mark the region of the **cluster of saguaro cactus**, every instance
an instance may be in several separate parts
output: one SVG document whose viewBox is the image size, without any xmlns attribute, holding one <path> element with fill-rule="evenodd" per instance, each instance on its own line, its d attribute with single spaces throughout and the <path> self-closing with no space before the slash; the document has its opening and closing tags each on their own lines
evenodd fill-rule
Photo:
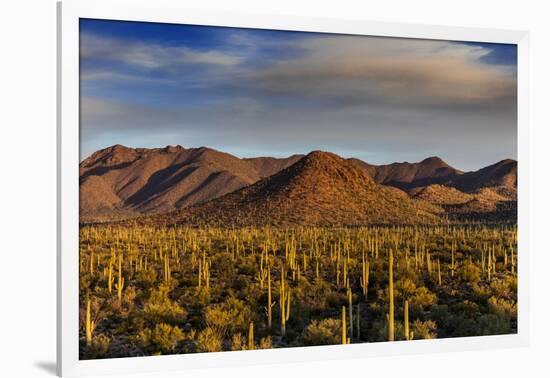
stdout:
<svg viewBox="0 0 550 378">
<path fill-rule="evenodd" d="M 510 278 L 516 269 L 517 257 L 513 228 L 507 226 L 497 229 L 477 225 L 464 227 L 446 226 L 435 227 L 415 226 L 336 228 L 297 227 L 285 229 L 274 227 L 240 229 L 175 227 L 166 230 L 137 226 L 132 230 L 111 226 L 82 228 L 86 241 L 80 252 L 81 274 L 85 276 L 83 294 L 96 290 L 93 299 L 106 298 L 105 306 L 117 310 L 116 299 L 125 310 L 140 311 L 149 290 L 170 287 L 169 298 L 187 309 L 187 302 L 180 297 L 185 285 L 216 289 L 199 298 L 217 303 L 223 301 L 227 293 L 233 294 L 232 282 L 250 284 L 254 290 L 240 291 L 238 296 L 253 313 L 254 323 L 249 323 L 248 350 L 254 347 L 254 326 L 257 333 L 279 334 L 279 321 L 284 344 L 301 340 L 298 327 L 289 332 L 291 307 L 298 326 L 325 316 L 338 317 L 338 309 L 342 304 L 342 344 L 376 339 L 379 325 L 387 323 L 383 338 L 413 340 L 408 310 L 414 295 L 405 300 L 403 291 L 398 290 L 406 278 L 411 277 L 419 289 L 423 284 L 436 294 L 444 293 L 446 283 L 461 292 L 467 289 L 453 280 L 469 280 L 481 268 L 482 287 L 493 290 L 489 283 Z M 296 312 L 311 304 L 311 298 L 325 295 L 328 291 L 332 296 L 329 301 L 323 297 L 325 308 L 311 306 L 312 319 L 306 319 Z M 82 315 L 86 314 L 86 342 L 91 343 L 95 326 L 90 313 L 89 302 L 81 300 Z M 211 262 L 217 270 L 210 281 Z M 111 332 L 100 327 L 95 335 L 100 334 Z M 228 271 L 224 271 L 224 264 L 234 264 Z M 132 311 L 121 311 L 118 315 L 125 316 Z M 246 339 L 241 329 L 243 348 Z M 266 302 L 265 310 L 257 304 Z M 249 301 L 247 295 L 258 296 Z M 341 298 L 337 305 L 332 298 Z M 136 274 L 144 268 L 146 274 Z M 175 285 L 163 285 L 167 280 Z M 422 303 L 415 303 L 415 308 L 421 307 Z M 198 325 L 194 318 L 188 322 Z M 133 297 L 137 305 L 131 306 Z"/>
</svg>

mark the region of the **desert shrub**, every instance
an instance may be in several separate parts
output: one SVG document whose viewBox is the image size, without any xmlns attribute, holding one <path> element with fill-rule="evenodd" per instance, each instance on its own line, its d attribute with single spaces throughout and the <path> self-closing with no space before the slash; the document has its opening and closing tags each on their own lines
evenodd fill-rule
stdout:
<svg viewBox="0 0 550 378">
<path fill-rule="evenodd" d="M 144 316 L 147 321 L 153 324 L 162 322 L 166 323 L 177 324 L 184 322 L 187 315 L 187 312 L 176 303 L 168 298 L 168 288 L 165 286 L 160 286 L 159 290 L 153 290 L 150 297 L 144 306 L 143 311 Z"/>
<path fill-rule="evenodd" d="M 505 316 L 509 318 L 517 317 L 517 306 L 514 302 L 503 299 L 497 299 L 496 297 L 492 297 L 487 301 L 489 309 L 489 312 L 493 314 Z"/>
<path fill-rule="evenodd" d="M 510 325 L 510 319 L 507 315 L 503 314 L 486 314 L 479 317 L 480 331 L 479 333 L 482 335 L 491 335 L 506 334 L 510 333 L 511 329 Z"/>
<path fill-rule="evenodd" d="M 303 338 L 306 345 L 332 345 L 341 343 L 342 337 L 342 321 L 329 318 L 318 321 L 319 320 L 314 320 L 307 326 L 303 332 Z"/>
<path fill-rule="evenodd" d="M 463 269 L 459 269 L 458 274 L 459 278 L 464 282 L 469 283 L 477 283 L 480 279 L 480 274 L 481 272 L 479 267 L 472 263 L 467 263 L 461 268 Z"/>
<path fill-rule="evenodd" d="M 412 297 L 417 289 L 416 285 L 411 278 L 407 278 L 396 281 L 394 289 L 394 295 L 396 300 L 400 299 L 404 300 L 408 298 Z"/>
<path fill-rule="evenodd" d="M 137 290 L 132 286 L 130 286 L 124 291 L 123 300 L 126 305 L 133 305 L 136 297 L 137 295 Z"/>
<path fill-rule="evenodd" d="M 110 345 L 110 341 L 109 337 L 103 334 L 98 334 L 93 337 L 91 345 L 87 347 L 87 351 L 91 359 L 92 358 L 104 358 L 108 353 Z"/>
<path fill-rule="evenodd" d="M 139 338 L 142 348 L 153 353 L 169 353 L 174 351 L 178 342 L 184 338 L 184 334 L 179 327 L 174 327 L 165 323 L 161 323 L 156 325 L 154 329 L 149 329 L 149 328 L 142 330 L 139 334 Z"/>
<path fill-rule="evenodd" d="M 436 329 L 437 331 L 437 326 L 435 322 L 431 320 L 423 321 L 416 319 L 412 324 L 411 330 L 413 333 L 413 339 L 433 339 L 437 338 Z"/>
<path fill-rule="evenodd" d="M 252 318 L 252 313 L 249 307 L 242 301 L 233 297 L 231 297 L 223 303 L 213 305 L 206 308 L 204 315 L 205 322 L 208 327 L 216 330 L 219 334 L 224 335 L 240 332 L 245 333 Z"/>
<path fill-rule="evenodd" d="M 389 323 L 387 319 L 384 321 L 378 321 L 374 322 L 373 327 L 375 338 L 371 341 L 388 341 L 389 335 Z M 398 341 L 401 340 L 405 340 L 404 335 L 405 335 L 403 322 L 398 321 L 394 321 L 394 340 Z"/>
<path fill-rule="evenodd" d="M 246 350 L 247 348 L 247 340 L 243 337 L 241 333 L 235 333 L 237 334 L 233 334 L 231 341 L 231 350 L 234 351 Z"/>
<path fill-rule="evenodd" d="M 499 297 L 511 297 L 512 294 L 509 283 L 502 280 L 494 280 L 490 285 L 491 290 L 494 296 Z"/>
<path fill-rule="evenodd" d="M 223 350 L 223 339 L 220 333 L 216 330 L 212 328 L 208 327 L 199 332 L 196 342 L 197 352 L 218 352 Z"/>
<path fill-rule="evenodd" d="M 305 315 L 302 317 L 307 318 L 306 321 L 309 321 L 309 314 L 311 311 L 315 311 L 319 312 L 325 310 L 329 306 L 327 302 L 328 297 L 327 297 L 330 292 L 330 285 L 321 279 L 313 284 L 305 279 L 299 279 L 297 286 L 291 291 L 296 303 L 300 308 L 299 313 Z M 335 305 L 339 303 L 340 297 L 335 300 L 333 299 Z"/>
<path fill-rule="evenodd" d="M 136 273 L 134 277 L 138 285 L 144 289 L 149 289 L 155 286 L 155 284 L 157 280 L 157 273 L 155 270 L 151 269 L 147 269 L 147 270 L 144 269 L 137 272 Z"/>
<path fill-rule="evenodd" d="M 425 287 L 421 287 L 416 289 L 415 293 L 411 298 L 410 302 L 421 307 L 426 308 L 436 303 L 437 301 L 437 295 L 431 292 Z"/>
<path fill-rule="evenodd" d="M 463 313 L 466 315 L 471 317 L 476 315 L 479 311 L 479 307 L 480 306 L 475 303 L 468 300 L 464 300 L 456 305 L 455 307 L 454 305 L 454 311 L 456 312 Z"/>
<path fill-rule="evenodd" d="M 262 338 L 261 337 L 258 347 L 258 349 L 269 349 L 273 348 L 271 336 L 267 336 Z"/>
</svg>

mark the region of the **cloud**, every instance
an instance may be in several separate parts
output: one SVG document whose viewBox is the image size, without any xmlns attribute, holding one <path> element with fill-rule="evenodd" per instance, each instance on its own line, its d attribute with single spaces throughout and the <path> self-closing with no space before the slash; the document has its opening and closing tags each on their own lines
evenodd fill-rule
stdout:
<svg viewBox="0 0 550 378">
<path fill-rule="evenodd" d="M 82 33 L 80 47 L 81 45 L 80 55 L 82 60 L 97 59 L 106 60 L 147 69 L 155 69 L 166 68 L 180 65 L 199 64 L 218 66 L 232 66 L 237 65 L 244 59 L 240 56 L 227 54 L 216 50 L 199 50 L 183 46 L 169 46 L 156 43 L 152 43 L 132 41 L 116 38 L 109 38 L 97 36 L 89 33 Z"/>
<path fill-rule="evenodd" d="M 379 163 L 403 160 L 420 160 L 429 155 L 439 155 L 465 170 L 478 168 L 503 158 L 516 156 L 516 74 L 514 65 L 492 64 L 486 57 L 493 52 L 489 46 L 440 41 L 274 32 L 221 30 L 227 41 L 202 47 L 131 40 L 87 34 L 82 35 L 82 69 L 81 128 L 84 155 L 104 146 L 117 143 L 139 146 L 152 146 L 161 144 L 206 145 L 243 156 L 260 155 L 284 155 L 322 149 Z"/>
<path fill-rule="evenodd" d="M 328 97 L 338 99 L 348 99 L 352 103 L 384 102 L 388 103 L 403 102 L 410 104 L 437 105 L 444 103 L 482 105 L 511 101 L 515 99 L 516 87 L 515 72 L 506 67 L 487 64 L 480 60 L 490 51 L 485 48 L 438 41 L 353 37 L 322 38 L 300 41 L 306 52 L 301 58 L 280 61 L 267 69 L 252 73 L 244 79 L 244 84 L 256 89 L 268 92 L 315 97 Z"/>
</svg>

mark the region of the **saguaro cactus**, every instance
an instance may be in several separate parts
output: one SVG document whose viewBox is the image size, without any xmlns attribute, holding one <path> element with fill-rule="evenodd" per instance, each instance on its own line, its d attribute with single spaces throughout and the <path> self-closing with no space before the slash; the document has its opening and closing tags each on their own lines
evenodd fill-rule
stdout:
<svg viewBox="0 0 550 378">
<path fill-rule="evenodd" d="M 124 285 L 124 279 L 122 276 L 122 258 L 123 260 L 122 254 L 119 255 L 118 268 L 118 280 L 116 284 L 118 301 L 119 306 L 123 305 L 122 304 L 122 293 Z"/>
<path fill-rule="evenodd" d="M 390 248 L 389 255 L 389 310 L 388 341 L 394 341 L 394 306 L 393 271 L 393 252 Z"/>
<path fill-rule="evenodd" d="M 408 300 L 405 300 L 404 305 L 404 325 L 405 331 L 404 329 L 405 335 L 405 339 L 407 340 L 411 340 L 411 335 L 409 329 L 409 311 Z"/>
<path fill-rule="evenodd" d="M 94 323 L 96 322 L 91 319 L 91 302 L 89 298 L 87 299 L 86 320 L 86 343 L 89 347 L 92 343 L 93 332 L 94 332 L 96 324 Z"/>
<path fill-rule="evenodd" d="M 254 338 L 254 326 L 253 322 L 250 322 L 249 326 L 248 343 L 248 348 L 249 350 L 253 350 L 255 349 Z"/>
<path fill-rule="evenodd" d="M 438 258 L 437 262 L 438 274 L 438 283 L 441 287 L 442 283 L 441 270 L 440 265 L 440 261 Z"/>
<path fill-rule="evenodd" d="M 363 252 L 362 261 L 362 275 L 360 279 L 360 283 L 362 288 L 363 297 L 364 295 L 365 299 L 368 293 L 369 275 L 369 263 L 370 262 L 366 261 L 365 255 Z"/>
<path fill-rule="evenodd" d="M 268 322 L 267 326 L 270 331 L 272 327 L 272 308 L 274 304 L 272 301 L 271 279 L 271 277 L 270 268 L 268 264 L 267 274 L 268 284 L 268 290 L 267 311 Z"/>
<path fill-rule="evenodd" d="M 352 292 L 350 287 L 349 286 L 347 290 L 348 302 L 349 315 L 350 333 L 350 338 L 353 338 L 353 324 L 354 326 L 353 319 L 353 307 L 352 300 L 353 300 L 352 296 Z"/>
<path fill-rule="evenodd" d="M 111 258 L 109 262 L 108 277 L 108 289 L 109 293 L 112 293 L 112 289 L 113 277 L 112 278 L 113 262 Z"/>
<path fill-rule="evenodd" d="M 284 266 L 282 266 L 281 271 L 280 296 L 279 300 L 281 317 L 281 336 L 285 337 L 286 331 L 286 323 L 289 319 L 290 307 L 291 294 L 290 289 L 285 283 L 285 279 Z"/>
<path fill-rule="evenodd" d="M 346 310 L 345 306 L 342 306 L 342 344 L 347 344 L 347 334 L 346 315 Z"/>
</svg>

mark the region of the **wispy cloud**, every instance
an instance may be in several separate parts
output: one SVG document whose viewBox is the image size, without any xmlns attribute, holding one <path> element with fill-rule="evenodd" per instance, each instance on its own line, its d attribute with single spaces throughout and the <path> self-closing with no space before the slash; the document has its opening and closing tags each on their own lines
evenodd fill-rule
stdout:
<svg viewBox="0 0 550 378">
<path fill-rule="evenodd" d="M 420 159 L 428 155 L 440 155 L 464 169 L 474 168 L 507 157 L 515 157 L 516 99 L 516 79 L 515 64 L 496 62 L 495 46 L 436 41 L 297 33 L 218 28 L 208 31 L 208 36 L 215 36 L 215 43 L 204 38 L 198 43 L 166 41 L 159 35 L 137 40 L 118 35 L 83 33 L 81 42 L 82 116 L 83 154 L 108 144 L 121 143 L 140 145 L 177 143 L 189 146 L 207 145 L 242 155 L 279 155 L 321 148 L 378 162 Z"/>
</svg>

